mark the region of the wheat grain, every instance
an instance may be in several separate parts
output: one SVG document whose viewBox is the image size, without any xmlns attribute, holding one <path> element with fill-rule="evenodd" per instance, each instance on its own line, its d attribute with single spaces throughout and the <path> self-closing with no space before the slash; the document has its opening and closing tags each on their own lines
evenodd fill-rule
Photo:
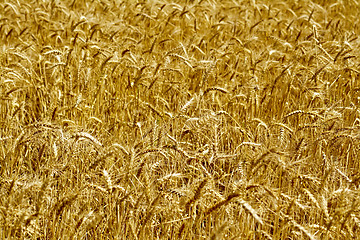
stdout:
<svg viewBox="0 0 360 240">
<path fill-rule="evenodd" d="M 90 1 L 84 6 L 84 1 L 39 1 L 19 0 L 0 3 L 0 213 L 0 237 L 6 239 L 102 239 L 106 236 L 118 239 L 263 239 L 355 239 L 359 225 L 358 162 L 359 136 L 359 64 L 358 17 L 360 9 L 357 2 L 299 1 L 295 4 L 289 1 L 277 0 L 270 3 L 255 1 L 149 1 Z"/>
</svg>

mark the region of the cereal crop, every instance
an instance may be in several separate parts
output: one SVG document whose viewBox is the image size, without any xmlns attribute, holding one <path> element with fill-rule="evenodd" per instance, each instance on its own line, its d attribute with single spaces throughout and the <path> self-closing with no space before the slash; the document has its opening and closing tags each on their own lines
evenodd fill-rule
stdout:
<svg viewBox="0 0 360 240">
<path fill-rule="evenodd" d="M 360 100 L 360 4 L 354 0 L 238 0 L 60 0 L 5 0 L 0 2 L 0 239 L 325 239 L 359 239 L 360 229 Z"/>
</svg>

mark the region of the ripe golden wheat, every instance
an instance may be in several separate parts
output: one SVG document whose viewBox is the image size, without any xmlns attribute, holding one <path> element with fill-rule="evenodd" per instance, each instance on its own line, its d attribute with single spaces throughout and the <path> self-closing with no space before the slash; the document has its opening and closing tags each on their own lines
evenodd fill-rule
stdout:
<svg viewBox="0 0 360 240">
<path fill-rule="evenodd" d="M 0 239 L 357 239 L 360 232 L 359 158 L 360 140 L 360 55 L 360 5 L 354 0 L 312 0 L 290 1 L 282 0 L 260 1 L 202 0 L 170 1 L 166 0 L 124 1 L 101 0 L 97 1 L 74 0 L 50 1 L 4 0 L 0 5 Z"/>
</svg>

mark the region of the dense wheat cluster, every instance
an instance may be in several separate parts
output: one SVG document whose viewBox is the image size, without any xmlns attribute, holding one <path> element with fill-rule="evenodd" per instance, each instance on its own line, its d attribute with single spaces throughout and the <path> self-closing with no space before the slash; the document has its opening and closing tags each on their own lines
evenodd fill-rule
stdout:
<svg viewBox="0 0 360 240">
<path fill-rule="evenodd" d="M 360 20 L 360 7 L 355 0 L 312 1 L 308 0 L 239 1 L 195 0 L 181 1 L 153 0 L 134 1 L 96 0 L 47 1 L 5 0 L 0 6 L 0 239 L 21 239 L 357 239 L 360 233 L 359 151 L 360 147 Z"/>
</svg>

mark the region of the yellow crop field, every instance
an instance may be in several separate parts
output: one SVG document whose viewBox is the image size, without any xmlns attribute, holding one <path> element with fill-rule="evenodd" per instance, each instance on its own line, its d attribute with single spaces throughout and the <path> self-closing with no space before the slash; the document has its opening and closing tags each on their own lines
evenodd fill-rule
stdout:
<svg viewBox="0 0 360 240">
<path fill-rule="evenodd" d="M 360 239 L 360 37 L 360 4 L 354 0 L 248 0 L 63 0 L 5 0 L 0 2 L 0 239 L 275 239 Z"/>
</svg>

